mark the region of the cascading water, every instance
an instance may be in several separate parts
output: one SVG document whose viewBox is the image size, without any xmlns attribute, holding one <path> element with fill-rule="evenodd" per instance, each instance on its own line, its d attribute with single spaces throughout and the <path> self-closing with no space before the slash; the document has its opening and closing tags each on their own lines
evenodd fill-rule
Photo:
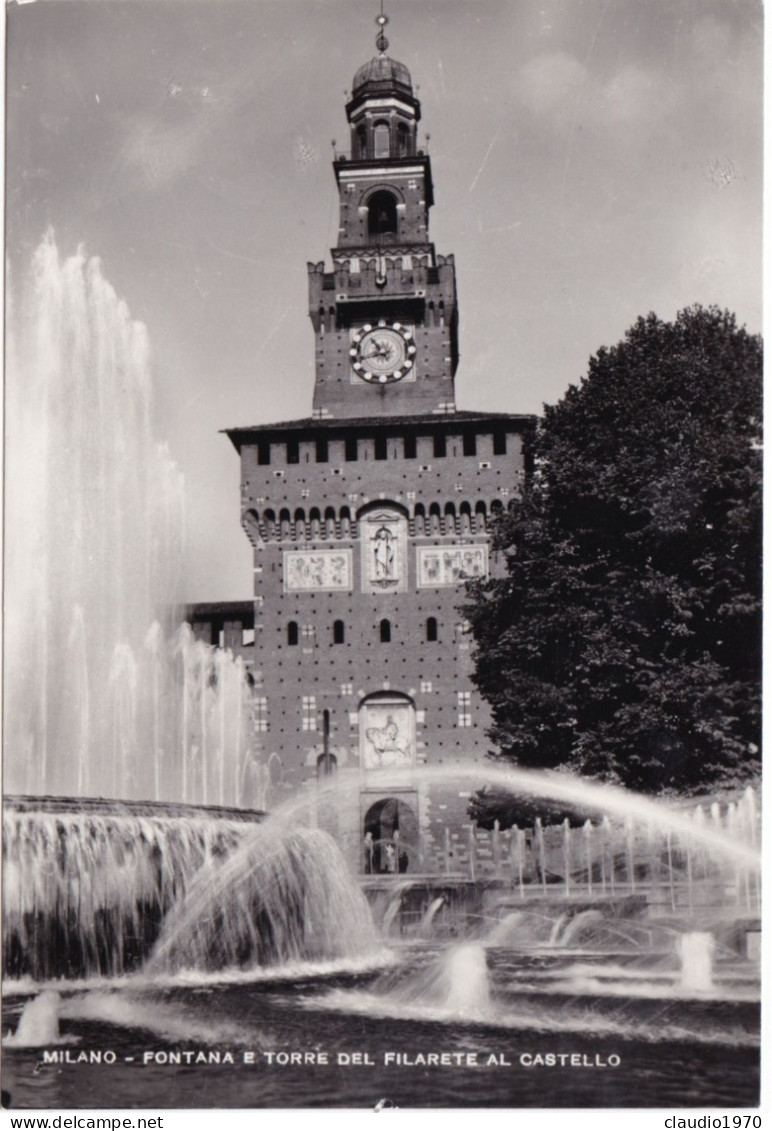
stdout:
<svg viewBox="0 0 772 1131">
<path fill-rule="evenodd" d="M 254 768 L 247 757 L 248 692 L 242 662 L 193 639 L 189 629 L 174 632 L 185 557 L 183 482 L 165 447 L 154 441 L 151 424 L 152 392 L 147 334 L 103 277 L 99 261 L 79 253 L 61 262 L 51 232 L 35 252 L 31 282 L 10 332 L 7 390 L 7 556 L 6 561 L 5 790 L 9 793 L 146 798 L 259 807 Z"/>
<path fill-rule="evenodd" d="M 79 978 L 123 974 L 141 965 L 158 935 L 164 917 L 203 868 L 211 880 L 219 865 L 243 840 L 250 828 L 245 822 L 174 816 L 133 816 L 129 814 L 17 812 L 11 809 L 3 814 L 4 893 L 3 946 L 5 976 L 44 979 L 56 977 Z"/>
<path fill-rule="evenodd" d="M 263 824 L 214 817 L 112 813 L 31 813 L 8 811 L 3 822 L 5 900 L 3 939 L 5 975 L 15 977 L 82 979 L 124 975 L 143 967 L 146 975 L 187 970 L 208 971 L 360 955 L 374 945 L 375 935 L 369 908 L 355 881 L 350 877 L 334 840 L 318 829 L 287 829 L 272 819 Z"/>
</svg>

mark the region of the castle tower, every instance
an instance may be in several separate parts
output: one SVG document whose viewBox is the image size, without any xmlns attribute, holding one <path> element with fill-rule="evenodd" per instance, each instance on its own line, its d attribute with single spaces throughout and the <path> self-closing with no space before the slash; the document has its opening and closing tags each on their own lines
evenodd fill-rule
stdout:
<svg viewBox="0 0 772 1131">
<path fill-rule="evenodd" d="M 336 154 L 333 167 L 340 199 L 340 224 L 330 272 L 322 262 L 309 265 L 309 310 L 315 338 L 316 370 L 312 416 L 300 420 L 228 430 L 241 459 L 242 523 L 254 549 L 255 758 L 263 781 L 272 782 L 270 806 L 301 789 L 311 790 L 330 769 L 354 782 L 357 801 L 336 817 L 336 832 L 356 867 L 377 873 L 401 867 L 413 873 L 449 873 L 465 866 L 468 788 L 429 788 L 410 772 L 423 765 L 484 765 L 489 714 L 471 682 L 470 640 L 464 618 L 465 582 L 501 569 L 489 544 L 489 520 L 513 499 L 526 472 L 523 442 L 533 417 L 456 410 L 454 381 L 458 360 L 458 311 L 453 256 L 438 256 L 428 236 L 433 193 L 430 159 L 417 145 L 420 108 L 407 67 L 389 57 L 380 16 L 377 55 L 356 72 L 346 112 L 351 134 L 351 155 Z M 395 831 L 401 860 L 394 860 Z"/>
<path fill-rule="evenodd" d="M 314 417 L 363 417 L 452 412 L 455 408 L 453 380 L 458 362 L 458 321 L 453 256 L 437 256 L 429 237 L 429 210 L 434 202 L 430 158 L 416 146 L 420 104 L 414 96 L 409 70 L 382 52 L 357 70 L 346 110 L 351 136 L 351 156 L 337 156 L 334 165 L 340 212 L 337 247 L 333 251 L 333 272 L 325 273 L 324 263 L 309 264 L 309 310 L 316 337 L 316 381 L 313 407 Z M 381 31 L 379 45 L 387 43 Z"/>
</svg>

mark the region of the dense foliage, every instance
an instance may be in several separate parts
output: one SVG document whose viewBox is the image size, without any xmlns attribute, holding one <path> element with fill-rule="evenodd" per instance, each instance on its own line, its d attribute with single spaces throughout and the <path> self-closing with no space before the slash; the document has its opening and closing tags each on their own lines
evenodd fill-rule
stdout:
<svg viewBox="0 0 772 1131">
<path fill-rule="evenodd" d="M 492 830 L 497 822 L 500 830 L 506 830 L 516 825 L 521 828 L 532 828 L 537 818 L 546 826 L 561 824 L 567 819 L 572 826 L 581 826 L 588 817 L 597 817 L 597 809 L 585 811 L 579 807 L 561 804 L 547 798 L 514 793 L 500 786 L 486 786 L 475 792 L 471 797 L 467 811 L 469 817 L 481 829 Z"/>
<path fill-rule="evenodd" d="M 738 328 L 731 313 L 697 307 L 682 312 L 669 324 L 652 315 L 638 320 L 620 344 L 591 358 L 588 376 L 545 412 L 534 439 L 534 475 L 521 501 L 497 522 L 493 545 L 507 555 L 507 578 L 476 584 L 467 613 L 476 641 L 476 684 L 491 706 L 494 722 L 490 735 L 503 755 L 527 766 L 564 767 L 652 792 L 741 780 L 757 771 L 760 736 L 761 444 L 762 352 L 760 339 Z"/>
</svg>

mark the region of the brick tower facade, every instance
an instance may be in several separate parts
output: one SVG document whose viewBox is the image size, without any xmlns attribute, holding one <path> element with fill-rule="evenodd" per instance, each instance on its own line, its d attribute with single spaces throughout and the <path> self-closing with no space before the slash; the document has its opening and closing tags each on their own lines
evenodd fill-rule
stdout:
<svg viewBox="0 0 772 1131">
<path fill-rule="evenodd" d="M 357 866 L 371 872 L 407 870 L 414 874 L 448 870 L 448 854 L 462 858 L 469 786 L 428 785 L 416 767 L 481 764 L 487 751 L 488 711 L 470 681 L 470 642 L 462 611 L 466 580 L 495 573 L 500 566 L 489 546 L 489 519 L 512 499 L 527 470 L 522 444 L 534 418 L 456 410 L 454 381 L 458 360 L 458 309 L 453 255 L 439 256 L 429 238 L 429 210 L 434 202 L 430 158 L 416 145 L 420 109 L 407 68 L 388 56 L 381 26 L 378 55 L 357 71 L 346 111 L 351 133 L 351 156 L 335 155 L 334 168 L 340 203 L 340 224 L 330 272 L 323 263 L 309 264 L 309 312 L 315 336 L 316 373 L 312 416 L 295 421 L 231 429 L 227 433 L 241 457 L 242 523 L 254 549 L 254 706 L 256 755 L 274 784 L 272 805 L 332 772 L 352 783 L 344 810 L 335 815 L 335 830 Z"/>
</svg>

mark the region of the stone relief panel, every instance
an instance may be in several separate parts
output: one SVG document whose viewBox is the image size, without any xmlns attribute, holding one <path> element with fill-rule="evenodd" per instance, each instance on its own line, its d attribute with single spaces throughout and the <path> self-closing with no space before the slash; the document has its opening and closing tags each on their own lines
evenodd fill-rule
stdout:
<svg viewBox="0 0 772 1131">
<path fill-rule="evenodd" d="M 389 508 L 378 508 L 361 517 L 359 524 L 362 560 L 362 591 L 375 593 L 387 591 L 402 592 L 407 589 L 407 521 L 401 513 Z"/>
<path fill-rule="evenodd" d="M 488 571 L 488 548 L 486 544 L 452 547 L 418 547 L 417 552 L 417 576 L 419 588 L 429 588 L 453 586 L 472 579 L 487 577 Z"/>
<path fill-rule="evenodd" d="M 350 591 L 352 587 L 352 551 L 348 549 L 334 550 L 285 551 L 283 557 L 284 591 L 337 590 Z"/>
<path fill-rule="evenodd" d="M 404 699 L 395 697 L 366 701 L 361 705 L 359 714 L 360 752 L 361 765 L 366 769 L 378 769 L 386 767 L 411 766 L 415 761 L 415 712 L 413 704 Z"/>
</svg>

